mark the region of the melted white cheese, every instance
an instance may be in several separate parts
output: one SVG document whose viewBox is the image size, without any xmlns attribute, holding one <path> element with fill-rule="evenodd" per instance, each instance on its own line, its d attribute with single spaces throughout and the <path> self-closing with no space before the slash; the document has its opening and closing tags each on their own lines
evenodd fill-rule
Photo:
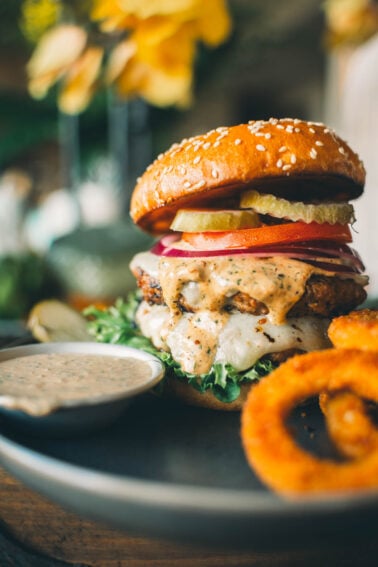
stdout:
<svg viewBox="0 0 378 567">
<path fill-rule="evenodd" d="M 185 372 L 200 375 L 208 372 L 214 362 L 229 363 L 239 371 L 249 368 L 265 354 L 293 349 L 309 351 L 330 347 L 326 332 L 329 321 L 313 317 L 287 318 L 287 314 L 302 296 L 309 278 L 314 274 L 337 275 L 297 260 L 280 257 L 257 258 L 250 255 L 230 255 L 204 258 L 160 257 L 148 252 L 137 254 L 131 264 L 131 269 L 137 276 L 140 269 L 160 283 L 165 305 L 152 305 L 142 302 L 137 314 L 137 322 L 145 336 L 149 337 L 157 348 L 169 351 Z M 229 298 L 241 292 L 241 299 L 259 302 L 267 308 L 267 315 L 253 315 L 236 311 L 230 314 L 226 308 Z M 183 314 L 179 308 L 183 296 L 186 308 L 193 312 Z"/>
<path fill-rule="evenodd" d="M 236 370 L 240 371 L 248 369 L 259 359 L 266 354 L 294 348 L 306 351 L 319 350 L 331 346 L 325 332 L 330 321 L 313 317 L 289 318 L 285 324 L 279 325 L 272 324 L 264 317 L 240 313 L 231 313 L 226 320 L 222 319 L 215 319 L 204 312 L 199 313 L 184 313 L 177 321 L 173 327 L 166 326 L 170 319 L 169 309 L 165 306 L 150 305 L 143 301 L 138 310 L 136 320 L 143 334 L 149 338 L 157 348 L 163 348 L 170 351 L 174 359 L 179 362 L 185 371 L 191 373 L 199 373 L 195 365 L 199 357 L 194 355 L 200 350 L 215 349 L 213 361 L 218 362 L 230 363 Z M 192 333 L 193 324 L 198 332 Z M 211 342 L 207 339 L 211 335 Z"/>
</svg>

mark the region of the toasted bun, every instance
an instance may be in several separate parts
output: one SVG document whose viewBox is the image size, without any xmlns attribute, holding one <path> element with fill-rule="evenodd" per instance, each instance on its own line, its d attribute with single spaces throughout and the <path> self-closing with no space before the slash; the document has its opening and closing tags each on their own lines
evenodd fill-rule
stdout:
<svg viewBox="0 0 378 567">
<path fill-rule="evenodd" d="M 260 191 L 295 200 L 309 201 L 314 199 L 344 201 L 356 198 L 362 193 L 365 180 L 365 172 L 362 162 L 346 143 L 331 130 L 322 124 L 302 121 L 297 119 L 271 119 L 267 121 L 254 121 L 236 126 L 219 128 L 174 145 L 151 164 L 138 182 L 132 196 L 130 212 L 132 219 L 144 230 L 156 234 L 167 231 L 177 209 L 183 207 L 210 206 L 215 202 L 217 206 L 237 206 L 241 190 L 250 187 L 257 187 Z"/>
<path fill-rule="evenodd" d="M 241 392 L 239 396 L 235 401 L 227 403 L 219 400 L 209 391 L 201 393 L 188 383 L 174 377 L 167 376 L 164 380 L 162 395 L 167 398 L 178 400 L 187 405 L 202 407 L 209 409 L 228 411 L 239 411 L 241 410 L 251 386 L 251 383 L 246 383 L 241 385 Z"/>
</svg>

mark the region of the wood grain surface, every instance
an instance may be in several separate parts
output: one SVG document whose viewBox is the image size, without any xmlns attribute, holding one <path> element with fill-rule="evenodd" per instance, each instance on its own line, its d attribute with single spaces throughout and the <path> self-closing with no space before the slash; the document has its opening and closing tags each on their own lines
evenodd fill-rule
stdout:
<svg viewBox="0 0 378 567">
<path fill-rule="evenodd" d="M 347 542 L 341 547 L 333 547 L 331 541 L 325 549 L 301 549 L 283 552 L 225 552 L 193 546 L 132 536 L 87 520 L 65 510 L 26 488 L 0 468 L 0 567 L 61 567 L 66 564 L 77 567 L 271 567 L 328 566 L 339 567 L 361 565 L 368 567 L 377 565 L 378 543 L 373 539 L 356 544 Z"/>
</svg>

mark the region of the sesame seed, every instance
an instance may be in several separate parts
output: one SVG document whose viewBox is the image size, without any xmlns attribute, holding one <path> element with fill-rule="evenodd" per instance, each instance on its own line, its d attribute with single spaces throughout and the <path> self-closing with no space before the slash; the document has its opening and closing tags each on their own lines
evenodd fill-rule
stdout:
<svg viewBox="0 0 378 567">
<path fill-rule="evenodd" d="M 251 133 L 255 133 L 259 131 L 262 126 L 264 125 L 263 121 L 259 121 L 255 122 L 251 122 L 247 129 L 249 129 Z"/>
<path fill-rule="evenodd" d="M 295 164 L 297 160 L 296 156 L 295 154 L 291 154 L 291 156 L 290 160 L 292 164 Z"/>
<path fill-rule="evenodd" d="M 220 142 L 219 141 L 215 141 L 213 145 L 214 148 L 218 147 L 220 144 Z"/>
<path fill-rule="evenodd" d="M 205 186 L 206 183 L 205 180 L 201 179 L 203 180 L 200 180 L 198 184 L 197 183 L 198 187 L 201 187 Z"/>
<path fill-rule="evenodd" d="M 310 127 L 309 130 L 309 132 L 315 134 L 315 132 L 314 128 Z"/>
<path fill-rule="evenodd" d="M 324 145 L 321 141 L 317 140 L 315 143 L 315 145 L 319 146 L 323 146 Z"/>
<path fill-rule="evenodd" d="M 258 144 L 256 147 L 257 150 L 260 151 L 266 151 L 266 150 L 265 146 L 261 145 L 262 144 Z"/>
<path fill-rule="evenodd" d="M 216 169 L 212 169 L 212 170 L 211 174 L 213 178 L 217 178 L 218 176 L 218 171 Z"/>
<path fill-rule="evenodd" d="M 271 138 L 271 134 L 270 133 L 266 133 L 265 136 L 266 139 L 270 139 Z"/>
<path fill-rule="evenodd" d="M 137 181 L 138 184 L 141 180 L 141 177 L 138 177 L 136 181 Z"/>
<path fill-rule="evenodd" d="M 260 132 L 255 131 L 257 132 L 255 132 L 251 130 L 251 134 L 252 133 L 256 136 L 264 136 L 264 134 Z"/>
<path fill-rule="evenodd" d="M 327 128 L 326 129 L 325 128 L 323 132 L 327 134 L 328 133 L 331 131 Z"/>
<path fill-rule="evenodd" d="M 186 173 L 186 169 L 185 167 L 181 165 L 178 169 L 179 169 L 180 174 L 184 175 Z"/>
<path fill-rule="evenodd" d="M 300 123 L 302 121 L 297 118 L 294 119 L 294 124 L 296 125 Z"/>
<path fill-rule="evenodd" d="M 293 130 L 297 133 L 299 133 L 301 131 L 300 128 L 297 127 Z"/>
<path fill-rule="evenodd" d="M 216 131 L 220 133 L 225 132 L 223 131 L 227 131 L 227 127 L 220 127 L 216 128 Z"/>
<path fill-rule="evenodd" d="M 211 144 L 210 142 L 207 142 L 203 145 L 203 149 L 206 150 L 210 148 Z"/>
<path fill-rule="evenodd" d="M 202 157 L 198 156 L 193 160 L 193 164 L 195 165 L 198 164 L 201 158 Z"/>
<path fill-rule="evenodd" d="M 281 159 L 279 159 L 276 164 L 277 167 L 280 168 L 282 167 L 283 163 Z"/>
<path fill-rule="evenodd" d="M 293 126 L 289 125 L 286 127 L 286 131 L 289 133 L 292 133 L 293 131 Z"/>
<path fill-rule="evenodd" d="M 341 146 L 338 148 L 338 150 L 341 154 L 345 155 L 346 153 L 345 149 Z"/>
<path fill-rule="evenodd" d="M 173 166 L 171 165 L 167 167 L 167 173 L 169 173 L 173 170 Z"/>
<path fill-rule="evenodd" d="M 282 169 L 285 171 L 286 171 L 292 167 L 291 164 L 285 164 Z"/>
<path fill-rule="evenodd" d="M 269 121 L 271 124 L 276 125 L 277 125 L 278 121 L 278 120 L 274 118 L 270 118 Z"/>
<path fill-rule="evenodd" d="M 162 153 L 159 154 L 157 159 L 160 160 L 162 159 L 164 154 Z"/>
<path fill-rule="evenodd" d="M 280 153 L 285 152 L 287 149 L 287 147 L 285 146 L 281 146 L 278 151 Z"/>
<path fill-rule="evenodd" d="M 189 188 L 191 185 L 192 184 L 188 181 L 186 181 L 185 183 L 184 181 L 184 186 L 185 188 Z"/>
<path fill-rule="evenodd" d="M 235 140 L 234 144 L 236 145 L 240 145 L 242 142 L 242 140 L 238 138 L 238 139 Z"/>
<path fill-rule="evenodd" d="M 315 148 L 312 148 L 309 153 L 310 153 L 310 157 L 313 159 L 316 159 L 317 155 L 317 150 L 316 152 Z"/>
<path fill-rule="evenodd" d="M 275 127 L 278 129 L 283 130 L 284 128 L 284 126 L 279 124 Z"/>
</svg>

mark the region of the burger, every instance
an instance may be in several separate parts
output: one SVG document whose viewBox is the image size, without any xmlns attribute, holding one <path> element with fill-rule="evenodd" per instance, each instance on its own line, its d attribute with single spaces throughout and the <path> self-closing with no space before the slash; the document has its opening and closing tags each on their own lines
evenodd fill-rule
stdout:
<svg viewBox="0 0 378 567">
<path fill-rule="evenodd" d="M 149 251 L 137 253 L 129 266 L 137 281 L 141 299 L 135 312 L 135 327 L 167 364 L 167 373 L 164 385 L 165 392 L 193 404 L 222 409 L 240 409 L 248 389 L 283 361 L 294 355 L 328 347 L 327 328 L 332 317 L 350 311 L 365 300 L 367 280 L 361 259 L 351 247 L 354 210 L 349 201 L 359 197 L 363 191 L 365 176 L 364 165 L 347 144 L 323 124 L 287 118 L 254 121 L 236 126 L 218 128 L 175 144 L 152 163 L 138 180 L 131 199 L 130 215 L 137 226 L 158 238 Z"/>
</svg>

